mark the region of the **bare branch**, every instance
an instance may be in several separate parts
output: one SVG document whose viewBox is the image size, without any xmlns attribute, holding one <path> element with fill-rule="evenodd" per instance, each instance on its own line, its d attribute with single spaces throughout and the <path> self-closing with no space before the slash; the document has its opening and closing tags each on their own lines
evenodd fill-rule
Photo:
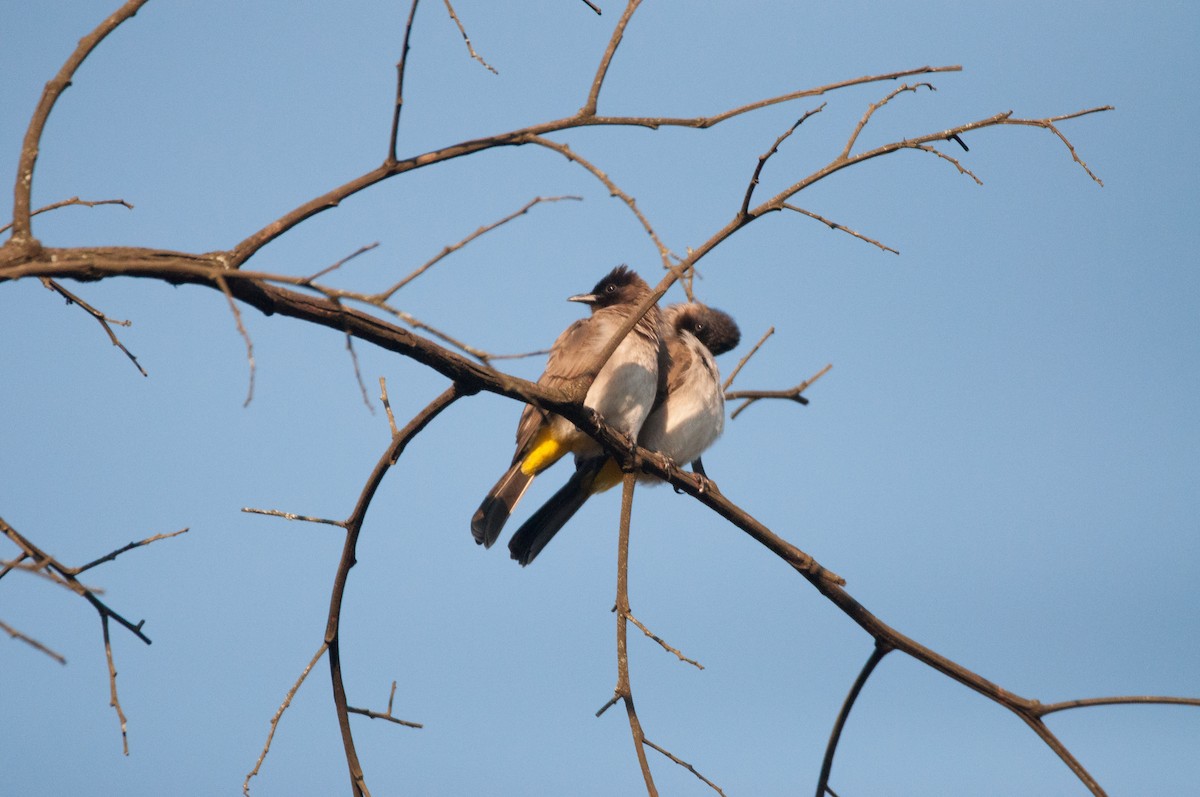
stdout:
<svg viewBox="0 0 1200 797">
<path fill-rule="evenodd" d="M 82 566 L 71 568 L 65 568 L 66 572 L 77 575 L 98 565 L 113 560 L 121 554 L 139 547 L 145 546 L 162 539 L 167 539 L 181 535 L 189 531 L 186 527 L 174 532 L 157 534 L 139 541 L 132 542 Z"/>
<path fill-rule="evenodd" d="M 491 72 L 498 75 L 498 71 L 488 63 L 475 51 L 468 35 L 462 23 L 455 12 L 449 0 L 443 0 L 451 18 L 455 23 L 461 34 L 471 57 L 482 65 Z"/>
<path fill-rule="evenodd" d="M 569 146 L 532 134 L 526 139 L 528 143 L 533 143 L 560 153 L 570 161 L 579 164 L 604 184 L 611 196 L 620 199 L 636 217 L 657 248 L 665 268 L 669 269 L 673 268 L 670 258 L 673 256 L 670 249 L 663 243 L 645 216 L 637 206 L 635 199 L 617 186 L 607 175 L 592 163 L 575 152 Z"/>
<path fill-rule="evenodd" d="M 530 143 L 532 138 L 563 130 L 588 126 L 630 126 L 654 128 L 670 126 L 704 129 L 739 115 L 765 107 L 805 97 L 818 96 L 847 87 L 897 79 L 911 75 L 962 70 L 960 66 L 931 67 L 926 66 L 880 75 L 869 75 L 798 91 L 746 104 L 713 116 L 689 117 L 600 117 L 585 108 L 573 116 L 533 125 L 497 135 L 462 142 L 399 161 L 394 154 L 380 166 L 310 200 L 254 233 L 226 253 L 221 253 L 221 262 L 226 268 L 237 269 L 265 245 L 312 216 L 338 206 L 343 200 L 382 181 L 409 171 L 492 148 Z M 399 99 L 394 124 L 398 123 Z M 632 11 L 627 7 L 624 22 Z M 948 131 L 942 137 L 949 137 L 955 131 Z M 598 92 L 600 83 L 596 83 L 593 91 Z M 614 45 L 610 42 L 609 58 Z"/>
<path fill-rule="evenodd" d="M 410 9 L 406 24 L 401 50 L 401 54 L 396 67 L 397 71 L 397 82 L 396 93 L 393 105 L 393 116 L 387 157 L 384 165 L 394 165 L 397 161 L 397 149 L 400 118 L 403 105 L 403 86 L 411 33 L 419 0 L 413 0 Z"/>
<path fill-rule="evenodd" d="M 77 195 L 31 211 L 30 216 L 34 216 L 68 206 L 83 206 L 91 208 L 102 205 L 120 205 L 132 210 L 135 206 L 122 199 L 114 199 L 90 201 L 80 199 Z M 12 228 L 12 222 L 0 226 L 0 234 Z"/>
<path fill-rule="evenodd" d="M 680 661 L 691 665 L 700 670 L 704 669 L 703 665 L 692 659 L 685 656 L 678 650 L 653 633 L 630 612 L 627 615 L 628 619 L 633 623 L 649 638 L 656 642 L 665 650 L 675 655 Z"/>
<path fill-rule="evenodd" d="M 727 391 L 734 380 L 746 364 L 754 355 L 766 341 L 769 337 L 775 333 L 775 329 L 772 325 L 764 334 L 748 353 L 741 358 L 738 363 L 728 376 L 722 387 L 723 391 Z"/>
<path fill-rule="evenodd" d="M 32 647 L 64 665 L 67 663 L 65 657 L 36 640 L 21 632 L 4 622 L 0 620 L 0 630 L 8 634 L 12 638 L 24 642 Z"/>
<path fill-rule="evenodd" d="M 1182 705 L 1200 707 L 1200 698 L 1192 698 L 1161 696 L 1115 696 L 1072 700 L 1049 704 L 1039 704 L 1033 712 L 1039 716 L 1045 716 L 1055 712 L 1079 708 L 1118 705 Z"/>
<path fill-rule="evenodd" d="M 367 390 L 360 371 L 358 358 L 353 345 L 353 336 L 347 331 L 345 335 L 347 350 L 351 358 L 357 384 L 358 384 L 364 404 L 371 414 L 375 414 L 374 408 L 370 401 Z"/>
<path fill-rule="evenodd" d="M 828 783 L 837 746 L 850 712 L 861 690 L 879 662 L 893 649 L 882 641 L 877 641 L 873 651 L 854 682 L 844 702 L 833 727 L 823 760 L 815 797 L 823 797 L 829 789 Z"/>
<path fill-rule="evenodd" d="M 235 320 L 237 330 L 242 337 L 246 347 L 249 369 L 248 391 L 243 406 L 248 406 L 252 401 L 255 383 L 256 367 L 253 350 L 253 344 L 243 323 L 241 315 L 228 284 L 223 275 L 219 274 L 214 275 L 214 280 L 225 296 Z"/>
<path fill-rule="evenodd" d="M 729 400 L 746 399 L 731 415 L 732 420 L 751 404 L 762 399 L 774 398 L 791 400 L 803 405 L 809 404 L 807 398 L 803 396 L 803 392 L 832 368 L 832 364 L 827 364 L 824 368 L 808 379 L 793 387 L 785 390 L 737 391 L 726 393 L 725 399 Z"/>
<path fill-rule="evenodd" d="M 391 716 L 390 713 L 381 713 L 366 709 L 350 706 L 346 707 L 348 712 L 362 715 L 372 719 L 382 719 L 406 727 L 420 729 L 424 727 L 423 723 L 418 723 L 405 720 Z"/>
<path fill-rule="evenodd" d="M 700 780 L 707 785 L 717 793 L 725 797 L 724 791 L 714 783 L 697 771 L 694 767 L 648 739 L 644 739 L 645 744 L 659 752 L 678 765 L 688 770 Z"/>
<path fill-rule="evenodd" d="M 595 116 L 600 91 L 613 57 L 623 38 L 625 29 L 634 13 L 640 4 L 641 0 L 628 0 L 626 7 L 615 27 L 593 79 L 585 105 L 580 109 L 579 116 Z M 600 11 L 593 6 L 593 10 Z"/>
<path fill-rule="evenodd" d="M 1075 148 L 1054 123 L 1061 121 L 1078 118 L 1082 116 L 1105 111 L 1114 110 L 1113 106 L 1108 105 L 1083 110 L 1072 113 L 1040 120 L 1010 120 L 1005 123 L 1040 127 L 1051 131 L 1059 138 L 1069 151 L 1074 161 L 1083 168 L 1086 173 L 1098 184 L 1103 187 L 1103 181 L 1093 173 L 1086 163 L 1079 156 Z"/>
<path fill-rule="evenodd" d="M 395 437 L 398 433 L 394 415 L 390 403 L 387 390 L 385 377 L 380 376 L 379 381 L 381 392 L 381 401 L 385 409 L 392 437 Z"/>
<path fill-rule="evenodd" d="M 758 158 L 757 164 L 747 188 L 739 213 L 742 217 L 746 215 L 755 189 L 759 183 L 761 173 L 768 159 L 774 155 L 783 141 L 787 138 L 806 120 L 813 115 L 822 111 L 828 103 L 823 103 L 816 108 L 808 111 L 787 130 L 777 138 L 770 149 Z"/>
<path fill-rule="evenodd" d="M 298 690 L 313 668 L 328 648 L 323 641 L 307 665 L 286 695 L 283 701 L 270 722 L 270 729 L 264 746 L 253 768 L 244 780 L 242 790 L 244 795 L 248 797 L 250 780 L 258 774 L 268 752 L 276 730 L 284 712 L 286 711 Z"/>
<path fill-rule="evenodd" d="M 319 278 L 338 269 L 346 263 L 355 258 L 378 247 L 380 242 L 375 242 L 361 247 L 349 255 L 310 276 L 299 281 L 294 284 L 305 285 L 310 285 Z"/>
<path fill-rule="evenodd" d="M 970 170 L 963 166 L 961 162 L 956 158 L 945 153 L 930 145 L 924 144 L 912 147 L 915 149 L 932 154 L 950 163 L 957 169 L 960 174 L 970 177 L 977 185 L 982 186 L 983 182 Z M 957 133 L 950 138 L 958 138 Z"/>
<path fill-rule="evenodd" d="M 899 255 L 899 251 L 876 240 L 861 234 L 852 229 L 812 212 L 789 203 L 784 203 L 783 207 L 814 219 L 826 225 L 832 230 L 845 232 L 852 236 L 871 244 L 887 252 Z"/>
<path fill-rule="evenodd" d="M 116 27 L 135 15 L 147 0 L 129 0 L 104 20 L 90 33 L 83 37 L 55 76 L 46 85 L 31 119 L 24 138 L 18 164 L 14 190 L 12 237 L 0 250 L 10 249 L 38 248 L 31 229 L 31 195 L 34 171 L 40 147 L 41 137 L 50 114 L 59 97 L 71 84 L 74 74 L 86 58 Z"/>
<path fill-rule="evenodd" d="M 110 685 L 110 704 L 115 710 L 118 716 L 122 740 L 123 754 L 128 757 L 129 753 L 127 731 L 127 720 L 119 701 L 116 681 L 117 675 L 112 650 L 109 629 L 109 614 L 101 613 L 102 632 Z"/>
<path fill-rule="evenodd" d="M 394 679 L 391 686 L 386 712 L 382 713 L 376 712 L 370 710 L 353 707 L 346 707 L 349 712 L 363 715 L 373 719 L 382 719 L 407 727 L 419 729 L 424 728 L 423 724 L 400 719 L 393 716 L 392 712 L 397 683 Z"/>
<path fill-rule="evenodd" d="M 88 313 L 99 322 L 107 334 L 112 344 L 117 347 L 125 354 L 144 377 L 149 376 L 137 359 L 120 341 L 111 328 L 111 324 L 127 327 L 131 326 L 132 321 L 112 319 L 63 287 L 53 279 L 42 277 L 41 282 L 48 289 L 58 293 L 70 304 L 75 304 Z"/>
<path fill-rule="evenodd" d="M 645 753 L 644 746 L 645 737 L 634 705 L 629 672 L 627 646 L 627 619 L 630 615 L 630 605 L 628 593 L 628 562 L 630 526 L 634 488 L 636 484 L 636 473 L 628 472 L 624 474 L 618 542 L 616 613 L 617 617 L 617 655 L 618 677 L 614 693 L 614 701 L 619 699 L 624 702 L 637 757 L 642 772 L 649 797 L 657 797 L 657 792 Z M 597 717 L 605 710 L 607 706 L 598 712 Z"/>
<path fill-rule="evenodd" d="M 875 113 L 898 95 L 905 92 L 916 92 L 918 88 L 924 87 L 931 91 L 937 91 L 931 83 L 923 82 L 910 85 L 905 83 L 892 91 L 881 100 L 870 105 L 851 134 L 843 150 L 837 160 L 843 160 L 847 158 L 862 131 Z"/>
<path fill-rule="evenodd" d="M 256 514 L 279 517 L 289 520 L 331 525 L 345 528 L 345 521 L 339 521 L 284 512 L 277 510 L 268 510 L 245 507 L 241 511 L 245 513 Z"/>
<path fill-rule="evenodd" d="M 371 297 L 371 301 L 384 302 L 390 299 L 396 292 L 427 271 L 447 256 L 457 251 L 483 235 L 527 213 L 538 204 L 569 200 L 582 201 L 582 197 L 571 195 L 545 197 L 538 196 L 528 202 L 519 209 L 490 224 L 482 226 L 456 243 L 445 247 L 436 255 L 411 273 L 389 288 Z"/>
<path fill-rule="evenodd" d="M 341 609 L 349 573 L 356 560 L 355 553 L 363 522 L 375 493 L 390 467 L 397 462 L 409 442 L 449 405 L 470 392 L 453 384 L 412 418 L 404 429 L 394 436 L 365 483 L 354 509 L 345 522 L 346 533 L 343 551 L 333 583 L 324 641 L 329 653 L 331 684 L 353 792 L 357 797 L 369 797 L 364 774 L 358 757 L 349 723 L 350 708 L 347 702 L 340 658 L 340 629 Z"/>
</svg>

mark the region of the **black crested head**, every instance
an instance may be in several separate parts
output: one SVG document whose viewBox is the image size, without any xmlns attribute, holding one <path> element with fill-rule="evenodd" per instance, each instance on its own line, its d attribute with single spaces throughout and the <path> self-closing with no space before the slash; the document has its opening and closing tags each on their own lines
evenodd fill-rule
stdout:
<svg viewBox="0 0 1200 797">
<path fill-rule="evenodd" d="M 650 290 L 646 282 L 635 272 L 626 266 L 622 265 L 615 268 L 595 285 L 590 293 L 571 297 L 570 301 L 578 301 L 590 304 L 595 308 L 600 308 L 623 304 L 633 304 L 642 299 Z"/>
<path fill-rule="evenodd" d="M 687 332 L 693 335 L 715 355 L 719 355 L 729 351 L 736 347 L 740 341 L 740 331 L 735 321 L 727 313 L 700 303 L 675 304 L 668 309 L 668 318 L 672 326 L 679 332 Z"/>
</svg>

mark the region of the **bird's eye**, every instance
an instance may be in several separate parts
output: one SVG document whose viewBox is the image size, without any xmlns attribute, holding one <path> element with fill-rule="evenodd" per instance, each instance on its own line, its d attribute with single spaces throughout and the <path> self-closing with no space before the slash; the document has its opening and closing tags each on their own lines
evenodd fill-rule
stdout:
<svg viewBox="0 0 1200 797">
<path fill-rule="evenodd" d="M 616 288 L 615 284 L 609 283 L 605 288 L 605 292 L 610 294 L 615 292 Z"/>
<path fill-rule="evenodd" d="M 703 322 L 697 322 L 694 327 L 694 331 L 697 333 L 703 330 L 705 326 Z"/>
</svg>

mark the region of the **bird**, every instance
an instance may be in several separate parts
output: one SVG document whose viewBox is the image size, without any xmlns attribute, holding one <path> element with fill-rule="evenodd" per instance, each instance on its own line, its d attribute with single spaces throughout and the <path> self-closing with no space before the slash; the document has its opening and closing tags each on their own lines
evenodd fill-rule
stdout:
<svg viewBox="0 0 1200 797">
<path fill-rule="evenodd" d="M 600 415 L 609 426 L 635 440 L 666 378 L 666 350 L 661 310 L 652 304 L 597 373 L 582 403 Z M 516 432 L 516 450 L 511 464 L 483 500 L 470 522 L 474 541 L 489 548 L 499 536 L 509 516 L 535 477 L 570 452 L 584 460 L 602 455 L 602 447 L 568 420 L 528 404 L 523 411 Z M 638 274 L 624 265 L 615 268 L 599 281 L 589 293 L 571 296 L 569 300 L 590 305 L 591 315 L 575 322 L 562 332 L 552 345 L 544 372 L 536 383 L 547 388 L 563 388 L 588 375 L 587 370 L 614 334 L 652 290 Z"/>
<path fill-rule="evenodd" d="M 723 389 L 714 357 L 735 348 L 740 341 L 740 329 L 729 314 L 700 303 L 690 302 L 669 306 L 664 312 L 669 362 L 665 384 L 640 431 L 638 444 L 675 462 L 692 463 L 693 470 L 704 476 L 700 456 L 722 433 L 724 422 L 724 402 Z M 591 496 L 615 486 L 623 478 L 620 468 L 612 458 L 602 453 L 588 457 L 578 457 L 576 469 L 568 481 L 519 528 L 509 543 L 510 555 L 522 565 L 528 565 Z M 654 477 L 642 477 L 652 482 Z"/>
</svg>

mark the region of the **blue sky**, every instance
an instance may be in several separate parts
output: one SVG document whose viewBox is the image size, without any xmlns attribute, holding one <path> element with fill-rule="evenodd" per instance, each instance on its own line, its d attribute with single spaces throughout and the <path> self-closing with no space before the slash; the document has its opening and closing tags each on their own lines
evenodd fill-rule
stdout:
<svg viewBox="0 0 1200 797">
<path fill-rule="evenodd" d="M 963 73 L 932 76 L 937 90 L 896 98 L 863 131 L 861 149 L 1007 111 L 1034 118 L 1111 103 L 1117 110 L 1061 125 L 1105 187 L 1096 186 L 1050 133 L 1025 127 L 984 130 L 946 148 L 982 179 L 982 188 L 937 159 L 909 151 L 838 174 L 794 201 L 900 250 L 896 257 L 798 215 L 765 217 L 703 259 L 697 296 L 737 317 L 746 343 L 720 363 L 727 370 L 770 325 L 778 331 L 737 380 L 740 388 L 784 388 L 833 363 L 804 406 L 762 403 L 732 421 L 704 461 L 725 495 L 848 580 L 848 590 L 889 624 L 1009 689 L 1046 702 L 1112 694 L 1200 695 L 1200 414 L 1197 148 L 1200 11 L 1188 3 L 825 4 L 652 2 L 636 14 L 601 97 L 601 113 L 692 116 L 846 78 L 928 65 L 963 64 Z M 113 630 L 132 755 L 122 757 L 95 612 L 53 585 L 12 574 L 0 585 L 0 618 L 65 654 L 66 668 L 12 640 L 0 645 L 0 768 L 13 794 L 236 794 L 259 753 L 273 712 L 319 643 L 341 539 L 334 529 L 242 514 L 245 505 L 344 518 L 388 438 L 376 380 L 386 376 L 397 417 L 409 417 L 446 386 L 441 376 L 363 344 L 356 351 L 376 412 L 366 410 L 341 336 L 246 310 L 258 371 L 248 409 L 246 351 L 222 295 L 124 279 L 70 288 L 130 327 L 119 334 L 151 375 L 143 380 L 90 318 L 31 281 L 0 285 L 0 516 L 63 560 L 79 564 L 132 540 L 189 526 L 190 533 L 128 554 L 88 575 L 118 612 L 145 621 L 152 647 Z M 359 718 L 353 729 L 373 794 L 636 794 L 643 788 L 622 712 L 592 717 L 614 686 L 615 491 L 592 501 L 529 569 L 473 545 L 467 519 L 510 457 L 518 405 L 486 394 L 453 406 L 416 442 L 382 485 L 365 527 L 343 614 L 343 656 L 351 704 L 381 709 L 397 679 L 396 714 L 427 726 L 413 731 Z M 69 197 L 126 199 L 136 207 L 67 208 L 34 219 L 46 245 L 132 245 L 200 252 L 226 248 L 300 203 L 373 167 L 384 157 L 405 4 L 150 3 L 88 59 L 50 118 L 35 176 L 35 207 Z M 697 672 L 639 636 L 630 640 L 633 688 L 646 733 L 735 796 L 811 793 L 832 720 L 872 641 L 791 571 L 701 506 L 662 487 L 636 494 L 630 590 L 634 614 L 707 669 Z M 267 247 L 251 263 L 258 270 L 308 275 L 375 241 L 380 246 L 341 269 L 341 285 L 366 291 L 389 285 L 448 245 L 538 196 L 577 194 L 584 200 L 544 205 L 446 259 L 397 297 L 402 310 L 496 353 L 544 348 L 581 310 L 566 301 L 619 262 L 656 276 L 658 255 L 632 215 L 586 172 L 547 151 L 513 147 L 417 171 L 359 194 Z M 459 0 L 455 7 L 494 75 L 472 61 L 441 3 L 421 5 L 410 58 L 400 153 L 410 154 L 568 114 L 579 107 L 619 9 L 611 2 L 600 19 L 570 0 L 508 6 Z M 840 794 L 1058 795 L 1087 793 L 1015 716 L 897 654 L 868 683 L 846 730 L 831 782 Z M 589 129 L 556 135 L 631 193 L 670 248 L 700 244 L 735 213 L 758 156 L 815 101 L 804 99 L 702 131 Z M 1187 794 L 1199 779 L 1200 710 L 1118 706 L 1057 715 L 1049 723 L 1111 794 Z M 14 7 L 0 33 L 0 185 L 11 186 L 21 138 L 40 91 L 73 47 L 115 4 L 76 0 Z M 286 713 L 252 795 L 346 793 L 344 764 L 323 662 Z M 832 159 L 863 112 L 890 84 L 834 92 L 767 165 L 761 192 L 776 191 Z M 709 794 L 692 775 L 650 752 L 662 794 Z M 566 476 L 552 471 L 525 500 L 536 507 Z M 535 378 L 540 361 L 512 362 L 513 373 Z"/>
</svg>

